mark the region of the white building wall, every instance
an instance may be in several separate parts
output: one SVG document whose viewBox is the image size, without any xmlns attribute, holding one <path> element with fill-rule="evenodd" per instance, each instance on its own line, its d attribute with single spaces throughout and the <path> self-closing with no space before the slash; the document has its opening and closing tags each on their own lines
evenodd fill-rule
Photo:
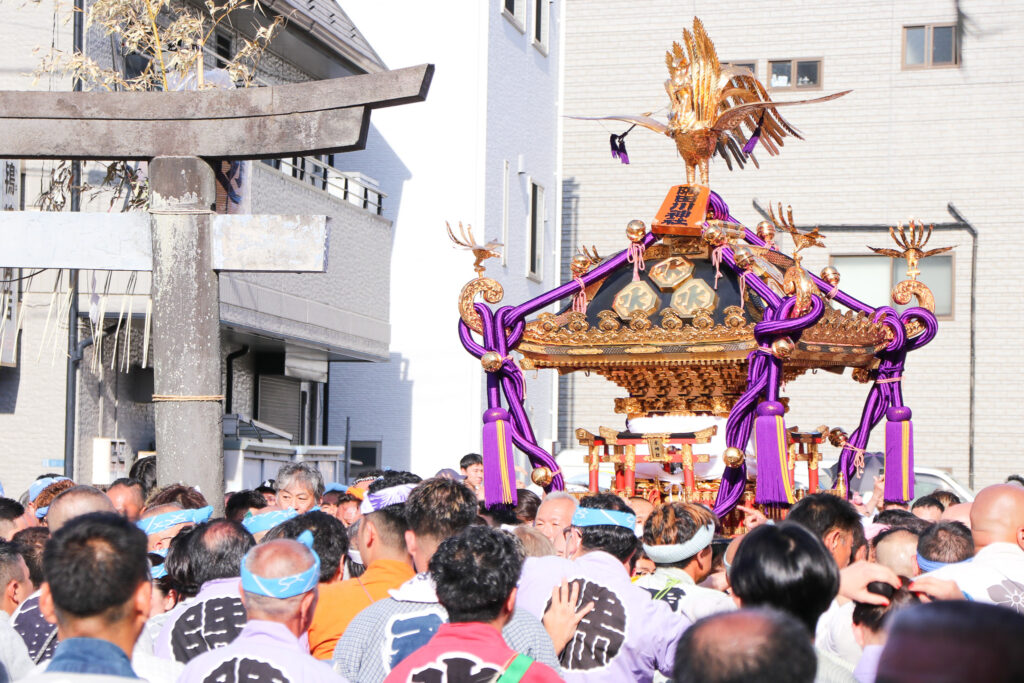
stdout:
<svg viewBox="0 0 1024 683">
<path fill-rule="evenodd" d="M 876 0 L 806 3 L 750 1 L 726 3 L 650 1 L 640 13 L 630 3 L 568 0 L 566 10 L 564 111 L 569 114 L 642 113 L 666 106 L 664 52 L 697 14 L 703 21 L 723 61 L 758 61 L 758 77 L 766 81 L 769 59 L 823 58 L 823 87 L 812 96 L 853 88 L 852 94 L 834 102 L 786 109 L 783 114 L 805 134 L 806 142 L 789 138 L 779 158 L 758 151 L 761 168 L 729 172 L 719 159 L 711 164 L 711 186 L 727 200 L 735 216 L 751 227 L 761 219 L 751 201 L 791 203 L 798 225 L 892 225 L 913 216 L 929 223 L 954 223 L 946 207 L 950 202 L 978 231 L 975 475 L 978 487 L 999 480 L 1023 467 L 1013 445 L 1024 437 L 1020 407 L 1011 397 L 1022 379 L 1016 341 L 1024 331 L 1024 305 L 1018 295 L 1022 277 L 1008 251 L 1016 241 L 1016 204 L 1023 188 L 1014 143 L 1024 128 L 1022 77 L 1007 66 L 1024 56 L 1024 12 L 1019 6 L 990 0 L 881 2 Z M 594 241 L 603 252 L 624 247 L 623 228 L 631 218 L 650 221 L 670 186 L 685 182 L 684 167 L 668 139 L 638 128 L 626 139 L 632 164 L 624 167 L 608 157 L 608 132 L 624 132 L 626 125 L 568 120 L 565 125 L 563 220 L 565 224 L 563 258 L 576 240 Z M 904 398 L 914 411 L 918 463 L 947 467 L 966 480 L 968 469 L 970 290 L 971 237 L 963 231 L 935 233 L 929 246 L 957 244 L 954 316 L 940 322 L 938 339 L 908 359 Z M 823 373 L 801 378 L 785 389 L 794 407 L 786 423 L 808 428 L 823 423 L 851 428 L 857 423 L 867 386 L 851 382 L 848 371 L 843 379 Z M 910 71 L 901 69 L 902 26 L 957 21 L 957 6 L 963 14 L 964 34 L 960 67 Z M 575 427 L 622 424 L 610 405 L 619 391 L 604 380 L 573 375 L 563 380 L 561 433 L 566 439 Z M 887 236 L 826 230 L 829 250 L 810 250 L 805 264 L 816 272 L 827 262 L 828 254 L 868 254 L 865 245 L 886 246 Z M 869 447 L 880 450 L 884 436 L 878 429 Z M 791 91 L 775 95 L 781 101 L 800 97 Z"/>
<path fill-rule="evenodd" d="M 554 286 L 558 232 L 556 156 L 557 22 L 551 21 L 548 56 L 543 54 L 501 14 L 501 1 L 464 0 L 447 3 L 442 13 L 433 5 L 410 1 L 382 3 L 343 3 L 344 8 L 391 68 L 429 62 L 437 67 L 426 103 L 375 112 L 367 151 L 346 155 L 358 169 L 379 180 L 387 196 L 384 215 L 394 221 L 391 298 L 391 361 L 383 364 L 332 363 L 329 412 L 330 440 L 338 444 L 345 439 L 345 418 L 350 419 L 352 441 L 381 441 L 383 467 L 410 469 L 426 476 L 444 467 L 456 467 L 463 454 L 479 450 L 484 380 L 479 364 L 463 350 L 457 335 L 457 297 L 462 286 L 474 276 L 471 253 L 453 248 L 445 233 L 444 222 L 472 224 L 476 241 L 503 240 L 502 221 L 504 162 L 510 161 L 506 261 L 488 260 L 486 274 L 505 286 L 504 304 L 517 304 Z M 547 217 L 544 239 L 543 282 L 525 279 L 528 177 L 545 186 Z M 527 379 L 527 405 L 540 443 L 547 448 L 553 440 L 553 378 Z M 558 3 L 551 5 L 552 16 L 557 16 Z"/>
</svg>

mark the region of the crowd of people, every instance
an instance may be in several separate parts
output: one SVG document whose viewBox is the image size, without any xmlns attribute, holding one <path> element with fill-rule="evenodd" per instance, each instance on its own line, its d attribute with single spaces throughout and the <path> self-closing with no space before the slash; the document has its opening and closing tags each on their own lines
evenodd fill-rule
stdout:
<svg viewBox="0 0 1024 683">
<path fill-rule="evenodd" d="M 324 482 L 319 470 L 305 463 L 287 464 L 263 486 L 225 495 L 222 517 L 199 491 L 183 483 L 157 488 L 152 458 L 137 461 L 129 476 L 101 489 L 54 474 L 40 475 L 18 501 L 0 497 L 0 680 L 72 681 L 138 679 L 192 683 L 254 683 L 320 681 L 459 683 L 532 681 L 839 682 L 1024 681 L 1024 587 L 1024 482 L 1017 479 L 982 489 L 972 502 L 941 490 L 908 506 L 881 502 L 881 482 L 868 505 L 827 493 L 806 495 L 782 515 L 745 507 L 745 534 L 724 538 L 721 521 L 704 505 L 600 494 L 536 493 L 520 488 L 516 507 L 484 505 L 480 456 L 470 455 L 459 466 L 425 480 L 410 472 L 377 470 L 346 485 Z"/>
</svg>

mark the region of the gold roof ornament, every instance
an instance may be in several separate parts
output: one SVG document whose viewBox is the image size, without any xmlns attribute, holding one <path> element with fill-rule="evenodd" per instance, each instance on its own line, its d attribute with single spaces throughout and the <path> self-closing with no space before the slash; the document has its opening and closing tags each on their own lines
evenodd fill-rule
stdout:
<svg viewBox="0 0 1024 683">
<path fill-rule="evenodd" d="M 891 295 L 894 302 L 901 305 L 909 305 L 911 298 L 916 297 L 918 305 L 934 313 L 935 307 L 934 295 L 924 283 L 917 280 L 920 271 L 918 264 L 921 259 L 950 251 L 953 246 L 934 249 L 926 251 L 924 249 L 930 239 L 934 225 L 926 227 L 922 222 L 913 219 L 909 221 L 910 235 L 901 223 L 888 229 L 890 236 L 901 250 L 886 248 L 867 247 L 877 254 L 906 259 L 908 268 L 906 274 L 909 279 L 900 282 L 893 289 Z"/>
<path fill-rule="evenodd" d="M 482 278 L 485 271 L 484 261 L 491 258 L 499 258 L 502 253 L 496 248 L 504 246 L 501 242 L 492 240 L 483 245 L 476 244 L 472 231 L 472 226 L 467 224 L 465 229 L 460 221 L 459 225 L 461 240 L 455 236 L 449 223 L 446 222 L 448 236 L 454 244 L 466 250 L 471 250 L 475 258 L 473 266 L 478 278 Z"/>
<path fill-rule="evenodd" d="M 686 165 L 687 182 L 693 186 L 699 168 L 701 185 L 708 186 L 708 161 L 717 152 L 731 166 L 733 158 L 741 167 L 759 142 L 770 155 L 777 155 L 787 134 L 802 139 L 800 132 L 778 114 L 777 107 L 828 101 L 848 94 L 849 90 L 817 98 L 785 102 L 773 102 L 764 85 L 746 68 L 721 66 L 712 42 L 699 19 L 694 17 L 693 32 L 683 29 L 683 44 L 675 42 L 666 55 L 669 78 L 664 85 L 671 101 L 667 125 L 647 114 L 639 115 L 576 116 L 571 118 L 594 120 L 617 120 L 641 126 L 672 138 Z"/>
<path fill-rule="evenodd" d="M 953 249 L 953 246 L 923 251 L 930 238 L 935 225 L 926 226 L 912 218 L 909 222 L 910 233 L 909 237 L 901 222 L 895 228 L 890 226 L 889 231 L 890 236 L 902 250 L 886 248 L 867 247 L 876 253 L 892 257 L 906 259 L 908 267 L 907 276 L 910 280 L 916 280 L 920 272 L 918 264 L 921 259 L 947 252 Z"/>
</svg>

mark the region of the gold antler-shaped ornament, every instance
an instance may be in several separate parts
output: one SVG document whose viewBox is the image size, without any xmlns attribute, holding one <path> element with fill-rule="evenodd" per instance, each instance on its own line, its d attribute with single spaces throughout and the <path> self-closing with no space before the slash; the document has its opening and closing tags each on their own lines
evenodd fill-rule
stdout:
<svg viewBox="0 0 1024 683">
<path fill-rule="evenodd" d="M 799 267 L 801 260 L 800 251 L 810 247 L 825 248 L 825 236 L 820 234 L 818 226 L 805 233 L 801 232 L 796 228 L 793 218 L 792 206 L 787 205 L 785 217 L 783 213 L 781 201 L 778 205 L 778 217 L 769 203 L 769 211 L 770 217 L 777 230 L 790 234 L 794 243 L 793 259 Z"/>
<path fill-rule="evenodd" d="M 907 277 L 915 281 L 920 273 L 918 266 L 920 259 L 951 251 L 954 247 L 946 247 L 924 251 L 925 247 L 930 239 L 934 225 L 926 227 L 922 222 L 911 219 L 909 223 L 910 232 L 909 236 L 901 222 L 895 227 L 889 227 L 889 235 L 902 250 L 883 248 L 867 247 L 876 253 L 906 260 L 908 265 Z"/>
<path fill-rule="evenodd" d="M 917 280 L 920 270 L 918 266 L 919 260 L 952 250 L 952 246 L 924 251 L 935 225 L 926 227 L 922 222 L 911 219 L 909 223 L 909 236 L 902 223 L 889 228 L 889 234 L 900 250 L 885 248 L 867 247 L 877 254 L 906 259 L 908 267 L 906 274 L 909 279 L 899 282 L 893 289 L 891 295 L 894 302 L 901 305 L 908 305 L 912 298 L 917 298 L 918 305 L 934 313 L 935 309 L 934 295 L 924 283 Z"/>
<path fill-rule="evenodd" d="M 778 216 L 769 203 L 769 214 L 772 222 L 777 230 L 788 233 L 793 238 L 794 248 L 792 255 L 794 263 L 784 274 L 783 289 L 784 293 L 796 296 L 796 304 L 791 313 L 792 316 L 801 315 L 810 309 L 812 296 L 820 293 L 809 274 L 802 268 L 800 251 L 812 247 L 824 247 L 825 236 L 820 234 L 818 226 L 807 232 L 802 232 L 796 228 L 791 205 L 787 205 L 784 214 L 781 201 L 778 205 Z"/>
<path fill-rule="evenodd" d="M 473 236 L 471 224 L 464 227 L 460 221 L 459 225 L 461 240 L 455 236 L 450 224 L 446 222 L 448 235 L 454 244 L 464 249 L 472 251 L 475 258 L 473 266 L 478 278 L 482 278 L 485 270 L 484 261 L 491 258 L 499 258 L 501 253 L 497 248 L 504 245 L 500 242 L 492 240 L 483 245 L 477 244 Z"/>
</svg>

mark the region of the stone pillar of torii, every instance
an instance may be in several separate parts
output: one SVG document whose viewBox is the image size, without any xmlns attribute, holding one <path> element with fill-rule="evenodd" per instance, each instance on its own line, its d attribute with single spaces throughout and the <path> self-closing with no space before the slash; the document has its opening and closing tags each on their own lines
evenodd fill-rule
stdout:
<svg viewBox="0 0 1024 683">
<path fill-rule="evenodd" d="M 0 267 L 152 270 L 154 392 L 158 483 L 183 482 L 197 485 L 219 511 L 223 501 L 223 451 L 218 271 L 323 272 L 326 268 L 327 228 L 326 217 L 214 215 L 215 185 L 211 164 L 224 160 L 277 158 L 359 150 L 365 146 L 371 109 L 425 100 L 433 72 L 432 64 L 380 73 L 273 87 L 189 92 L 0 92 L 0 159 L 142 160 L 149 162 L 150 200 L 148 214 L 2 212 L 0 216 Z"/>
</svg>

